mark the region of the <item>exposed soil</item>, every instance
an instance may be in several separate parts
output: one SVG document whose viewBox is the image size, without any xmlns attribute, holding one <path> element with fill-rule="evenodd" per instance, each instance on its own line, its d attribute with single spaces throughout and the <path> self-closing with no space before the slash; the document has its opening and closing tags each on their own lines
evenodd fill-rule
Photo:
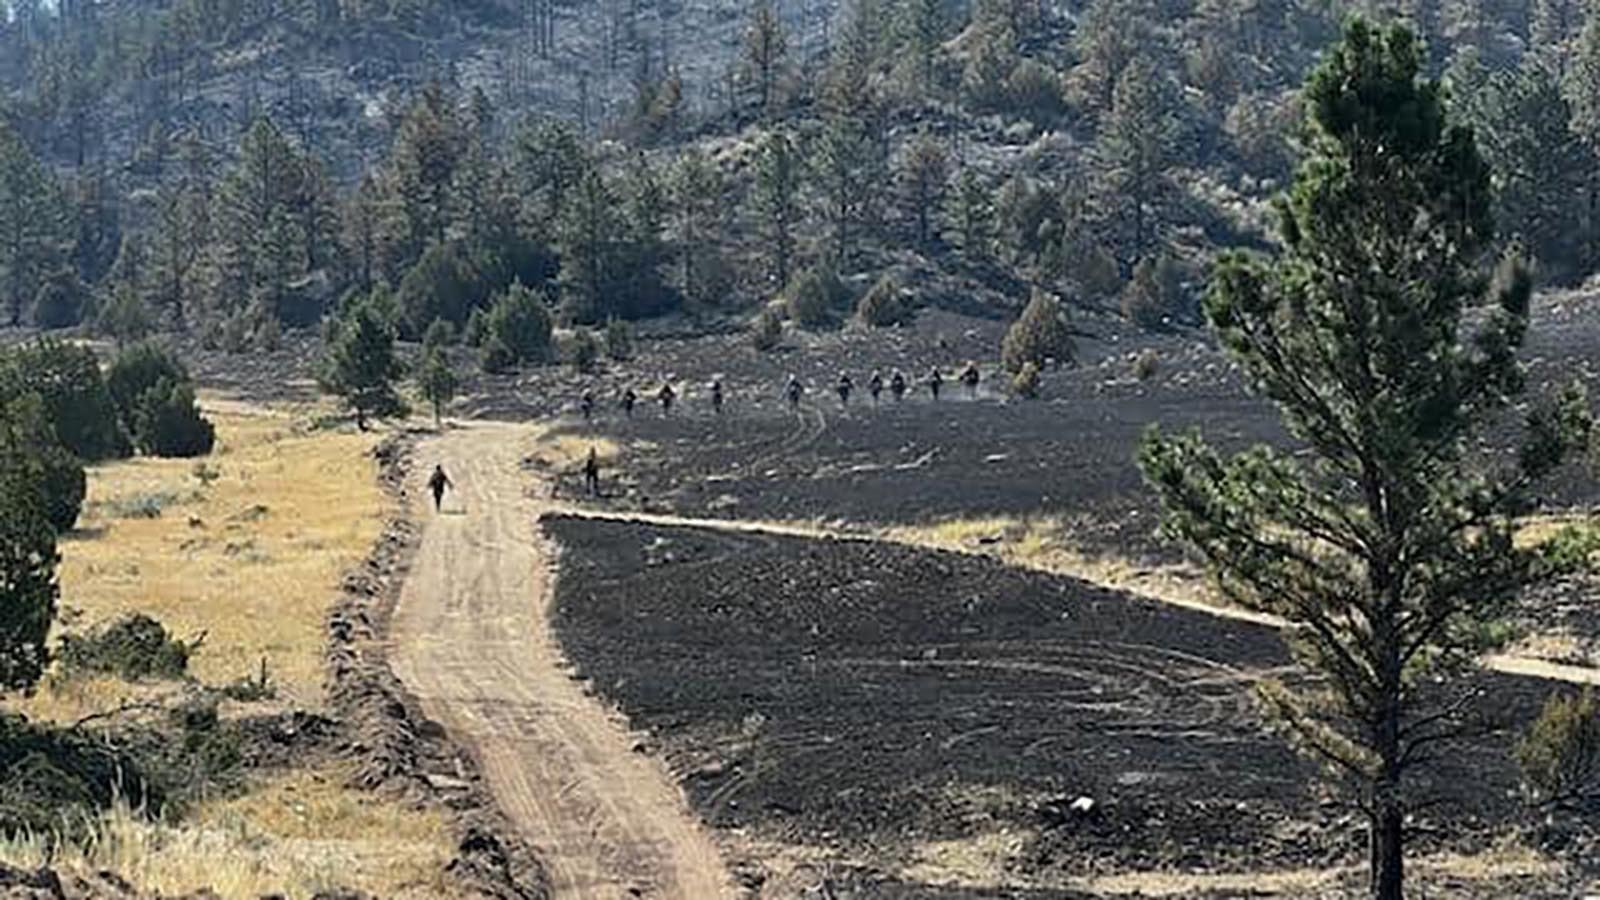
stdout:
<svg viewBox="0 0 1600 900">
<path fill-rule="evenodd" d="M 369 558 L 345 579 L 342 597 L 328 618 L 329 696 L 347 735 L 340 752 L 359 763 L 356 783 L 365 788 L 400 792 L 450 810 L 459 847 L 448 873 L 469 894 L 515 900 L 540 900 L 550 896 L 549 878 L 543 861 L 506 819 L 485 785 L 474 758 L 460 751 L 444 730 L 421 714 L 389 667 L 385 639 L 392 610 L 413 555 L 418 552 L 420 529 L 404 518 L 390 521 Z M 404 502 L 415 436 L 403 434 L 382 443 L 377 450 L 381 480 L 395 501 Z"/>
<path fill-rule="evenodd" d="M 1002 830 L 1032 836 L 1006 863 L 1015 878 L 1058 883 L 1088 874 L 1160 869 L 1246 870 L 1315 867 L 1360 861 L 1363 836 L 1360 818 L 1317 795 L 1315 770 L 1265 729 L 1249 694 L 1252 678 L 1282 672 L 1289 659 L 1276 632 L 971 557 L 875 543 L 555 517 L 544 525 L 563 547 L 556 620 L 563 646 L 585 676 L 651 734 L 705 818 L 721 828 L 829 850 L 895 871 L 929 843 Z M 1431 771 L 1425 789 L 1441 801 L 1414 822 L 1414 851 L 1479 850 L 1521 815 L 1508 732 L 1501 730 L 1452 750 Z M 1485 675 L 1481 680 L 1499 724 L 1515 728 L 1532 718 L 1551 685 L 1532 679 Z M 1070 811 L 1079 796 L 1095 801 L 1088 814 Z"/>
<path fill-rule="evenodd" d="M 519 468 L 527 433 L 514 427 L 478 423 L 422 445 L 411 486 L 416 491 L 412 514 L 427 517 L 392 623 L 390 663 L 423 710 L 472 751 L 498 804 L 518 833 L 535 842 L 548 868 L 552 893 L 565 898 L 657 897 L 672 900 L 706 900 L 731 893 L 732 886 L 716 849 L 668 777 L 651 758 L 635 752 L 638 743 L 621 720 L 589 696 L 572 679 L 547 624 L 549 552 L 532 523 L 539 510 L 524 494 Z M 424 511 L 424 480 L 441 460 L 455 483 L 442 515 Z"/>
</svg>

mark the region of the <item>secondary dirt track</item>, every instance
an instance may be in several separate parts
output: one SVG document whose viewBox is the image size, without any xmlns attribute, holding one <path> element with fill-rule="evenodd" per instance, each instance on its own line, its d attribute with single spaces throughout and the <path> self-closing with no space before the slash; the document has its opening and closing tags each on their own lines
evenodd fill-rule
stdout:
<svg viewBox="0 0 1600 900">
<path fill-rule="evenodd" d="M 661 768 L 639 753 L 625 723 L 585 693 L 569 673 L 546 621 L 551 560 L 548 546 L 533 525 L 539 511 L 518 475 L 525 429 L 476 422 L 421 445 L 410 491 L 414 514 L 425 520 L 425 531 L 391 623 L 391 664 L 426 713 L 472 750 L 498 803 L 515 826 L 540 849 L 557 897 L 591 900 L 641 896 L 678 900 L 707 900 L 728 894 L 728 880 L 717 851 Z M 437 461 L 443 461 L 456 485 L 441 515 L 434 515 L 423 484 Z"/>
</svg>

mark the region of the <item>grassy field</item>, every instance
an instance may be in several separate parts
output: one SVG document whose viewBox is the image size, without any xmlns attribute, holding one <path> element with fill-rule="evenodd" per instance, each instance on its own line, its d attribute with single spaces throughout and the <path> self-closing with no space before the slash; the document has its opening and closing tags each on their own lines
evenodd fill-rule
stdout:
<svg viewBox="0 0 1600 900">
<path fill-rule="evenodd" d="M 261 409 L 204 396 L 219 437 L 217 451 L 203 461 L 136 459 L 95 467 L 89 473 L 89 493 L 78 531 L 61 542 L 62 630 L 81 631 L 134 611 L 153 615 L 181 640 L 203 639 L 189 666 L 192 677 L 213 686 L 257 673 L 264 661 L 277 697 L 251 706 L 250 711 L 323 708 L 324 615 L 336 597 L 342 575 L 368 552 L 380 532 L 385 506 L 370 451 L 383 435 L 314 426 L 318 410 L 306 408 Z M 256 781 L 244 795 L 204 805 L 178 825 L 150 824 L 126 809 L 112 810 L 92 826 L 93 840 L 54 862 L 66 868 L 111 869 L 146 889 L 180 893 L 207 885 L 225 897 L 254 897 L 275 891 L 299 898 L 336 883 L 386 896 L 445 896 L 439 875 L 453 848 L 441 817 L 346 787 L 343 771 L 333 766 L 284 773 Z M 140 685 L 52 673 L 34 696 L 7 704 L 36 720 L 69 723 L 133 700 L 179 691 L 175 683 Z M 44 851 L 39 839 L 22 839 L 0 846 L 0 861 L 38 864 Z"/>
<path fill-rule="evenodd" d="M 215 685 L 257 672 L 264 658 L 282 706 L 315 709 L 322 705 L 324 617 L 344 571 L 365 555 L 380 531 L 384 499 L 376 484 L 371 450 L 380 436 L 349 431 L 312 430 L 309 410 L 256 410 L 221 403 L 212 415 L 220 433 L 218 450 L 202 461 L 137 459 L 92 468 L 89 477 L 89 494 L 79 528 L 61 544 L 62 619 L 75 632 L 137 610 L 155 616 L 179 639 L 205 638 L 191 665 L 192 675 Z M 33 718 L 64 720 L 100 709 L 139 688 L 116 683 L 52 682 L 22 708 Z"/>
</svg>

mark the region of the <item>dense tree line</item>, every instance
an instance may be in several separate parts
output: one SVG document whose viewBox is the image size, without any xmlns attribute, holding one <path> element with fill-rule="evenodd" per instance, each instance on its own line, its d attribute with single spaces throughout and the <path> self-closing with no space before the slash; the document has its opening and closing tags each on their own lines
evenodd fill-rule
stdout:
<svg viewBox="0 0 1600 900">
<path fill-rule="evenodd" d="M 460 334 L 514 283 L 532 290 L 558 322 L 591 325 L 685 309 L 710 313 L 750 308 L 789 290 L 796 276 L 822 264 L 853 285 L 869 285 L 896 254 L 911 251 L 1013 292 L 1037 288 L 1159 328 L 1198 318 L 1191 286 L 1210 251 L 1248 227 L 1207 195 L 1218 184 L 1254 203 L 1288 176 L 1298 81 L 1350 5 L 1203 2 L 1182 10 L 1150 0 L 1091 0 L 1071 23 L 1036 1 L 982 0 L 965 11 L 927 0 L 852 0 L 841 5 L 824 56 L 808 57 L 774 4 L 753 2 L 728 64 L 731 108 L 690 107 L 691 92 L 670 64 L 653 62 L 635 78 L 635 99 L 598 136 L 583 127 L 506 110 L 503 97 L 432 82 L 385 122 L 390 147 L 345 184 L 297 122 L 256 114 L 234 126 L 231 141 L 163 119 L 160 160 L 133 176 L 68 147 L 75 129 L 94 145 L 95 117 L 73 123 L 74 78 L 131 79 L 130 69 L 92 60 L 143 52 L 139 79 L 159 71 L 180 97 L 204 76 L 164 67 L 163 46 L 217 47 L 262 24 L 339 27 L 366 21 L 421 23 L 438 11 L 429 3 L 195 1 L 164 8 L 151 22 L 86 3 L 51 13 L 17 4 L 0 42 L 30 48 L 24 65 L 55 73 L 7 111 L 0 138 L 0 284 L 6 320 L 58 327 L 85 321 L 129 343 L 151 330 L 187 329 L 230 351 L 275 344 L 282 329 L 310 326 L 373 294 L 397 336 L 419 341 L 436 319 Z M 1401 5 L 1425 39 L 1422 66 L 1444 74 L 1453 111 L 1475 126 L 1489 166 L 1499 233 L 1528 247 L 1544 283 L 1574 282 L 1595 268 L 1600 15 L 1576 2 L 1545 0 L 1527 14 L 1508 5 L 1442 0 Z M 1028 135 L 1069 134 L 1074 153 L 998 165 L 976 135 L 987 118 Z"/>
</svg>

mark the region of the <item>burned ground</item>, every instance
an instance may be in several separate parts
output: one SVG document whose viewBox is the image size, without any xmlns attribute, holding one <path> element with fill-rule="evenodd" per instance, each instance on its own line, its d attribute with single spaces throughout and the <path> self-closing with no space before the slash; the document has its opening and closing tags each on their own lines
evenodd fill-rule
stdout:
<svg viewBox="0 0 1600 900">
<path fill-rule="evenodd" d="M 1008 568 L 991 560 L 862 541 L 820 540 L 554 517 L 545 526 L 562 546 L 556 628 L 581 674 L 654 737 L 705 819 L 722 828 L 748 828 L 777 840 L 863 853 L 880 862 L 908 859 L 921 844 L 1003 829 L 1043 829 L 1010 863 L 1026 873 L 1076 874 L 1165 867 L 1248 868 L 1335 864 L 1360 858 L 1361 822 L 1351 813 L 1320 800 L 1314 770 L 1265 728 L 1250 694 L 1253 678 L 1284 673 L 1289 658 L 1275 631 L 1158 604 L 1071 579 Z M 1445 754 L 1429 785 L 1443 800 L 1417 822 L 1418 848 L 1469 849 L 1519 814 L 1509 735 L 1502 731 Z M 1482 684 L 1507 725 L 1518 726 L 1533 717 L 1549 686 L 1533 680 L 1490 676 Z M 1078 796 L 1096 801 L 1089 816 L 1065 809 Z"/>
<path fill-rule="evenodd" d="M 1178 552 L 1155 538 L 1157 506 L 1134 461 L 1139 439 L 1152 424 L 1172 432 L 1195 428 L 1226 451 L 1261 442 L 1290 444 L 1274 407 L 1247 394 L 1226 361 L 1194 335 L 1117 335 L 1117 342 L 1084 341 L 1082 366 L 1046 373 L 1043 398 L 1024 402 L 1007 396 L 1002 375 L 989 365 L 976 395 L 950 380 L 936 402 L 920 379 L 937 363 L 948 376 L 998 343 L 999 324 L 932 312 L 911 329 L 803 338 L 786 354 L 761 355 L 731 336 L 652 342 L 639 361 L 590 377 L 548 370 L 528 375 L 517 390 L 497 389 L 478 401 L 495 414 L 568 415 L 568 432 L 614 439 L 626 449 L 607 475 L 605 505 L 717 518 L 826 521 L 856 525 L 912 524 L 951 518 L 1046 515 L 1066 518 L 1078 549 L 1146 561 L 1172 561 Z M 1530 341 L 1530 388 L 1545 396 L 1569 379 L 1591 380 L 1586 361 L 1600 336 L 1587 322 L 1557 319 L 1548 309 Z M 1579 464 L 1552 481 L 1542 498 L 1550 509 L 1596 501 L 1594 481 Z M 906 371 L 914 388 L 903 402 L 870 400 L 864 386 L 872 371 Z M 1515 449 L 1518 428 L 1498 428 L 1484 449 L 1504 462 Z M 650 397 L 661 378 L 679 385 L 679 401 L 666 416 Z M 581 423 L 572 412 L 583 388 L 593 391 L 601 409 L 593 423 Z M 796 374 L 809 388 L 798 412 L 780 396 L 788 374 Z M 613 402 L 625 385 L 634 385 L 642 398 L 632 418 L 623 417 Z M 721 377 L 729 401 L 720 417 L 709 406 L 704 385 Z M 1147 350 L 1158 359 L 1155 376 L 1140 382 L 1132 373 L 1132 359 Z M 558 473 L 558 492 L 573 498 L 583 493 L 580 473 Z M 840 371 L 850 372 L 857 386 L 848 406 L 832 390 Z"/>
</svg>

